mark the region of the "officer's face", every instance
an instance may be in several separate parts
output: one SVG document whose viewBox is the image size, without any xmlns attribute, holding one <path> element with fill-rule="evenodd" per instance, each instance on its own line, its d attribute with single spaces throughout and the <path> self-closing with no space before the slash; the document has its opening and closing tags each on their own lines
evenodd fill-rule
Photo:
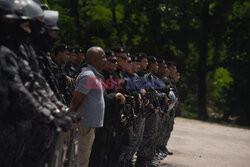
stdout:
<svg viewBox="0 0 250 167">
<path fill-rule="evenodd" d="M 166 76 L 169 76 L 170 75 L 170 71 L 168 67 L 167 66 L 166 72 Z"/>
<path fill-rule="evenodd" d="M 126 67 L 125 68 L 126 72 L 131 72 L 132 66 L 132 62 L 131 57 L 128 57 L 126 63 Z"/>
<path fill-rule="evenodd" d="M 77 53 L 77 62 L 80 64 L 84 62 L 85 58 L 85 57 L 84 53 Z"/>
<path fill-rule="evenodd" d="M 169 67 L 169 72 L 170 76 L 174 77 L 175 73 L 177 73 L 177 67 L 172 65 L 172 66 Z"/>
<path fill-rule="evenodd" d="M 123 69 L 126 69 L 127 64 L 126 66 L 127 60 L 127 53 L 119 53 L 117 54 L 118 66 L 119 66 Z"/>
<path fill-rule="evenodd" d="M 106 64 L 105 65 L 105 69 L 110 72 L 114 72 L 117 68 L 118 64 L 117 62 L 117 58 L 115 57 L 109 57 L 107 60 Z"/>
<path fill-rule="evenodd" d="M 73 51 L 73 53 L 72 51 L 70 55 L 71 59 L 71 62 L 74 64 L 78 64 L 77 54 Z"/>
<path fill-rule="evenodd" d="M 20 23 L 20 28 L 21 28 L 25 31 L 29 33 L 31 33 L 31 28 L 29 26 L 29 22 L 27 21 L 25 22 L 21 24 Z"/>
<path fill-rule="evenodd" d="M 143 58 L 140 63 L 140 69 L 142 70 L 146 70 L 146 69 L 148 65 L 148 59 L 147 58 Z"/>
<path fill-rule="evenodd" d="M 177 72 L 175 74 L 174 72 L 173 79 L 174 83 L 175 83 L 179 82 L 180 78 L 180 74 L 181 73 Z"/>
<path fill-rule="evenodd" d="M 154 74 L 158 73 L 158 71 L 159 67 L 157 62 L 156 62 L 152 64 L 152 70 Z"/>
<path fill-rule="evenodd" d="M 68 62 L 68 60 L 70 55 L 68 50 L 65 50 L 62 55 L 62 60 L 64 63 Z"/>
<path fill-rule="evenodd" d="M 164 62 L 164 65 L 163 63 L 159 65 L 158 73 L 161 75 L 167 76 L 167 69 L 168 71 L 167 66 Z"/>
<path fill-rule="evenodd" d="M 132 62 L 132 70 L 135 74 L 136 73 L 140 70 L 140 62 Z"/>
</svg>

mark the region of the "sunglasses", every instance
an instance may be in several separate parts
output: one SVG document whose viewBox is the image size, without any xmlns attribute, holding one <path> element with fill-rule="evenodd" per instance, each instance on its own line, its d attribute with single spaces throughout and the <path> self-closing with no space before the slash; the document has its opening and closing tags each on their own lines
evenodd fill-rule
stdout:
<svg viewBox="0 0 250 167">
<path fill-rule="evenodd" d="M 119 56 L 115 56 L 118 57 L 124 60 L 127 60 L 127 57 Z"/>
<path fill-rule="evenodd" d="M 128 64 L 132 64 L 132 61 L 130 60 L 126 62 L 130 63 Z"/>
<path fill-rule="evenodd" d="M 117 60 L 115 59 L 108 59 L 108 61 L 115 64 L 116 62 L 117 64 Z"/>
</svg>

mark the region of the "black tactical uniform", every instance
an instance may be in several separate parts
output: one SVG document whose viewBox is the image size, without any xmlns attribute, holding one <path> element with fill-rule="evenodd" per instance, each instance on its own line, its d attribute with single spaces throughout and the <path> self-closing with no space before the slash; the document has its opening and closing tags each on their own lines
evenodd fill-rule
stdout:
<svg viewBox="0 0 250 167">
<path fill-rule="evenodd" d="M 37 82 L 33 82 L 35 77 L 33 74 L 26 71 L 30 67 L 27 62 L 18 57 L 13 51 L 17 52 L 21 42 L 27 35 L 25 31 L 20 28 L 18 23 L 5 23 L 0 27 L 6 28 L 1 36 L 0 60 L 2 72 L 6 76 L 6 80 L 8 87 L 8 94 L 9 104 L 7 107 L 7 112 L 2 119 L 1 123 L 0 140 L 5 142 L 1 144 L 1 152 L 5 152 L 1 156 L 0 166 L 16 166 L 21 167 L 24 150 L 26 150 L 27 142 L 31 134 L 31 119 L 37 118 L 47 124 L 52 117 L 50 114 L 50 110 L 43 106 L 38 99 L 35 98 L 32 92 L 30 92 L 30 88 L 37 85 Z M 12 13 L 5 13 L 8 14 L 8 18 L 18 20 L 30 18 L 31 16 L 21 14 L 27 14 L 27 10 L 39 10 L 39 6 L 36 6 L 33 1 L 28 2 L 20 0 L 20 1 L 0 1 L 1 18 L 3 10 L 5 12 L 8 10 L 12 11 L 18 11 L 19 15 L 15 17 L 11 16 Z M 28 14 L 32 14 L 33 12 L 28 11 Z"/>
<path fill-rule="evenodd" d="M 6 126 L 5 130 L 9 129 L 13 129 L 13 133 L 14 136 L 10 136 L 10 140 L 16 140 L 9 144 L 14 147 L 8 151 L 17 152 L 11 156 L 6 153 L 7 160 L 15 155 L 14 158 L 21 158 L 13 162 L 14 163 L 19 162 L 22 157 L 24 148 L 25 148 L 28 140 L 31 134 L 31 119 L 37 118 L 44 123 L 48 122 L 50 117 L 50 111 L 39 102 L 33 95 L 30 91 L 29 87 L 26 86 L 34 83 L 26 79 L 32 79 L 32 73 L 26 73 L 25 69 L 30 68 L 28 65 L 24 66 L 23 62 L 12 52 L 7 48 L 1 45 L 1 65 L 3 70 L 7 77 L 7 81 L 9 88 L 9 94 L 10 104 L 8 108 L 8 112 L 5 116 L 5 121 L 1 122 Z M 41 118 L 42 115 L 46 117 Z M 8 143 L 5 144 L 8 146 Z"/>
<path fill-rule="evenodd" d="M 48 65 L 46 70 L 44 67 L 42 72 L 39 65 L 46 66 L 44 63 L 48 61 L 46 46 L 46 42 L 49 43 L 49 41 L 43 41 L 46 34 L 38 34 L 40 38 L 40 43 L 43 44 L 41 48 L 38 46 L 38 42 L 35 40 L 38 40 L 36 35 L 34 35 L 34 41 L 37 45 L 36 46 L 36 52 L 28 41 L 24 42 L 21 46 L 19 52 L 19 56 L 22 61 L 26 61 L 26 63 L 30 65 L 30 69 L 26 69 L 27 73 L 29 71 L 35 76 L 35 80 L 37 86 L 33 88 L 34 96 L 37 95 L 35 98 L 39 99 L 39 101 L 42 105 L 46 107 L 51 111 L 59 111 L 64 105 L 59 101 L 47 82 L 48 80 L 52 79 L 47 76 L 47 80 L 43 77 L 41 71 L 44 75 L 46 72 L 49 76 L 54 74 L 49 74 L 50 65 L 49 67 Z M 49 125 L 42 122 L 38 119 L 33 119 L 32 122 L 32 132 L 31 130 L 32 137 L 30 137 L 29 144 L 25 152 L 25 156 L 22 162 L 27 166 L 34 166 L 41 167 L 48 163 L 48 153 L 49 153 L 52 141 L 52 136 L 55 129 L 51 129 Z M 36 24 L 40 25 L 41 24 L 36 22 L 34 23 L 32 21 L 32 30 L 34 29 L 33 24 Z M 38 64 L 37 57 L 38 59 L 37 53 L 39 54 L 39 58 L 40 62 Z M 52 85 L 56 88 L 57 85 Z M 32 31 L 35 32 L 37 31 Z"/>
<path fill-rule="evenodd" d="M 124 76 L 126 76 L 125 81 L 126 82 L 128 82 L 124 85 L 125 89 L 124 93 L 127 97 L 127 103 L 130 103 L 124 105 L 132 106 L 132 108 L 127 107 L 125 109 L 129 110 L 124 112 L 129 116 L 128 121 L 126 128 L 126 134 L 128 138 L 126 143 L 123 144 L 120 152 L 119 161 L 121 162 L 121 166 L 128 166 L 126 167 L 132 166 L 132 160 L 134 155 L 137 151 L 142 140 L 144 130 L 145 122 L 144 113 L 142 106 L 140 106 L 140 103 L 142 99 L 138 99 L 140 95 L 141 97 L 140 90 L 137 86 L 137 80 L 139 77 L 135 74 L 125 73 Z M 131 98 L 131 96 L 133 101 L 129 101 L 129 98 Z"/>
<path fill-rule="evenodd" d="M 68 81 L 66 72 L 64 71 L 65 69 L 65 64 L 58 64 L 56 60 L 52 57 L 52 63 L 51 61 L 52 70 L 55 76 L 58 83 L 58 87 L 60 94 L 62 94 L 65 101 L 65 105 L 66 104 L 69 106 L 72 96 L 70 91 Z"/>
<path fill-rule="evenodd" d="M 58 73 L 54 73 L 53 62 L 48 54 L 48 52 L 50 52 L 54 42 L 54 39 L 49 36 L 47 32 L 49 28 L 49 30 L 59 30 L 59 29 L 56 24 L 58 19 L 58 11 L 46 10 L 44 11 L 45 15 L 45 26 L 40 28 L 40 32 L 34 32 L 34 37 L 32 43 L 36 53 L 41 71 L 43 76 L 44 76 L 50 87 L 56 96 L 57 99 L 65 104 L 65 100 L 59 90 L 59 85 L 64 81 L 62 80 L 58 80 L 55 76 L 59 74 Z M 38 21 L 34 22 L 32 22 L 33 27 L 35 27 Z"/>
<path fill-rule="evenodd" d="M 125 122 L 122 122 L 122 120 L 121 116 L 123 115 L 124 111 L 123 109 L 124 105 L 118 105 L 120 104 L 116 105 L 114 113 L 113 125 L 115 129 L 115 133 L 113 134 L 112 143 L 112 149 L 108 156 L 109 160 L 108 166 L 112 167 L 113 166 L 120 166 L 119 156 L 123 145 L 126 144 L 127 144 L 128 138 Z M 125 73 L 119 69 L 113 73 L 113 79 L 118 80 L 119 80 L 120 83 L 124 78 L 125 80 Z M 123 84 L 119 84 L 119 86 L 117 82 L 117 90 L 118 92 L 123 94 L 125 90 L 122 89 L 124 89 L 124 85 Z"/>
<path fill-rule="evenodd" d="M 66 70 L 67 75 L 75 80 L 76 79 L 78 74 L 79 74 L 79 70 L 80 69 L 76 68 L 75 63 L 74 65 L 71 61 L 71 63 L 66 63 L 65 68 L 65 72 Z M 72 47 L 69 46 L 69 52 L 73 54 L 76 54 L 77 51 L 76 48 Z"/>
<path fill-rule="evenodd" d="M 176 102 L 174 106 L 168 113 L 168 120 L 167 131 L 165 135 L 165 140 L 164 138 L 163 145 L 166 146 L 167 146 L 168 141 L 169 141 L 171 134 L 172 130 L 173 132 L 174 120 L 176 111 L 178 106 L 178 101 L 177 104 Z M 179 96 L 178 91 L 176 85 L 176 83 L 175 85 L 172 81 L 171 83 L 173 88 L 173 90 L 175 97 L 179 99 Z M 173 154 L 167 150 L 166 151 L 171 154 Z M 170 77 L 169 79 L 171 79 Z"/>
<path fill-rule="evenodd" d="M 154 156 L 156 152 L 156 144 L 159 125 L 159 119 L 160 121 L 159 113 L 155 113 L 155 109 L 158 107 L 161 113 L 160 105 L 160 101 L 163 101 L 165 94 L 160 93 L 155 90 L 161 88 L 160 82 L 159 81 L 157 77 L 150 73 L 149 73 L 144 76 L 146 80 L 145 87 L 145 88 L 147 92 L 146 97 L 149 101 L 149 103 L 146 107 L 146 115 L 145 126 L 142 143 L 141 144 L 137 153 L 137 157 L 136 166 L 139 167 L 147 165 L 151 165 L 152 166 L 157 165 L 152 162 Z M 148 59 L 150 63 L 153 63 L 157 61 L 155 57 L 149 57 Z M 153 83 L 151 84 L 148 83 Z"/>
<path fill-rule="evenodd" d="M 137 151 L 141 143 L 143 136 L 144 128 L 145 124 L 144 109 L 142 102 L 143 102 L 142 96 L 138 87 L 137 84 L 139 77 L 137 74 L 125 73 L 124 75 L 125 77 L 126 75 L 124 87 L 125 85 L 124 91 L 125 89 L 124 93 L 126 96 L 127 100 L 125 106 L 125 117 L 128 117 L 128 122 L 126 128 L 126 134 L 128 138 L 126 143 L 122 146 L 119 158 L 120 163 L 121 161 L 121 166 L 133 166 L 132 160 L 134 155 Z M 134 62 L 139 61 L 137 57 L 133 55 L 131 57 L 132 62 Z"/>
<path fill-rule="evenodd" d="M 1 120 L 0 122 L 2 122 L 2 118 L 4 118 L 4 116 L 6 113 L 9 102 L 8 97 L 8 88 L 6 76 L 4 74 L 2 70 L 2 68 L 0 65 L 0 79 L 1 77 L 0 84 L 0 104 L 1 108 L 0 115 L 0 120 Z"/>
<path fill-rule="evenodd" d="M 64 94 L 66 101 L 70 100 L 70 102 L 73 96 L 72 95 L 72 91 L 75 89 L 76 79 L 79 73 L 78 71 L 73 64 L 69 63 L 67 63 L 63 65 L 64 71 L 65 72 L 67 76 L 71 78 L 71 84 L 70 84 L 67 86 Z M 71 53 L 75 53 L 77 51 L 74 48 L 69 46 L 69 50 Z"/>
<path fill-rule="evenodd" d="M 171 109 L 175 102 L 175 96 L 172 90 L 173 89 L 172 86 L 170 79 L 167 77 L 162 78 L 159 76 L 158 76 L 162 81 L 164 84 L 163 88 L 160 91 L 167 94 L 165 95 L 168 95 L 168 104 L 161 104 L 162 111 L 163 111 L 161 115 L 161 121 L 158 135 L 157 146 L 157 156 L 154 158 L 158 159 L 162 159 L 165 158 L 168 154 L 164 144 L 166 139 L 166 136 L 168 132 L 169 118 L 170 118 L 169 115 L 171 111 Z"/>
</svg>

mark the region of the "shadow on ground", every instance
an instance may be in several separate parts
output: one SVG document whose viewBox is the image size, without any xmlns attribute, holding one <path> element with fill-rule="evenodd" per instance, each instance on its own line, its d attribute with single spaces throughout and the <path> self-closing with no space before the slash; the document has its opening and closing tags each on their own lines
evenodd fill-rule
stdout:
<svg viewBox="0 0 250 167">
<path fill-rule="evenodd" d="M 175 164 L 163 163 L 162 164 L 161 162 L 160 167 L 189 167 L 187 166 L 179 165 Z"/>
</svg>

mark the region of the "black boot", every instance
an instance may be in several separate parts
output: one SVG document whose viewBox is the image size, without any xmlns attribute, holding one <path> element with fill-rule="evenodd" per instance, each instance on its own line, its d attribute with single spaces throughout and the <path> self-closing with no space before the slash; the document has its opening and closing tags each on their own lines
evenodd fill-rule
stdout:
<svg viewBox="0 0 250 167">
<path fill-rule="evenodd" d="M 159 161 L 155 160 L 149 160 L 148 162 L 147 160 L 146 167 L 158 167 L 159 165 Z"/>
<path fill-rule="evenodd" d="M 170 151 L 165 147 L 167 151 L 168 156 L 169 155 L 173 155 L 173 152 Z"/>
</svg>

